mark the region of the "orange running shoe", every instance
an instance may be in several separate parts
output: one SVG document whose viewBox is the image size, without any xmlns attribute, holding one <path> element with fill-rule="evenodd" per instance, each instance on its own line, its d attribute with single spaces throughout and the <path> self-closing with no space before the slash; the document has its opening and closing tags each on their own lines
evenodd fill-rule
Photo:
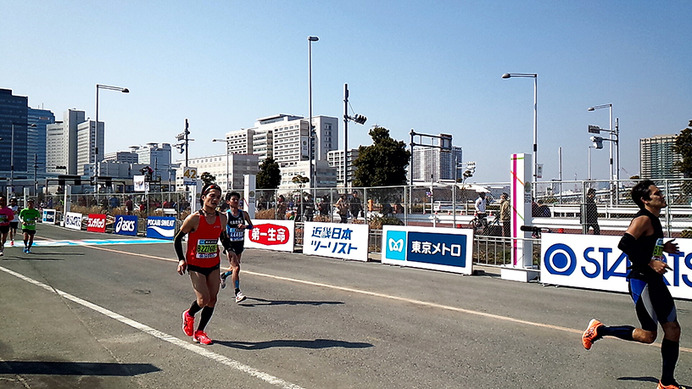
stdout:
<svg viewBox="0 0 692 389">
<path fill-rule="evenodd" d="M 188 314 L 189 310 L 190 309 L 186 310 L 182 313 L 183 324 L 182 322 L 182 329 L 184 333 L 188 336 L 193 336 L 194 330 L 194 317 Z"/>
<path fill-rule="evenodd" d="M 586 350 L 590 350 L 593 344 L 597 339 L 597 328 L 603 326 L 601 322 L 593 318 L 589 323 L 589 324 L 582 336 L 582 344 Z"/>
<path fill-rule="evenodd" d="M 686 388 L 676 383 L 675 384 L 667 385 L 663 385 L 660 380 L 657 386 L 657 389 L 684 389 Z"/>
<path fill-rule="evenodd" d="M 212 340 L 208 337 L 206 333 L 199 330 L 195 332 L 193 337 L 192 338 L 193 342 L 198 342 L 205 345 L 209 345 L 212 344 Z"/>
</svg>

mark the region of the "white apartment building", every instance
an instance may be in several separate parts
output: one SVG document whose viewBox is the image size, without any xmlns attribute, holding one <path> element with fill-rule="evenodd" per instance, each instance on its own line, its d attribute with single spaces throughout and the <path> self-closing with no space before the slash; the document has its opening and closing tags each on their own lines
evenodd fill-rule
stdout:
<svg viewBox="0 0 692 389">
<path fill-rule="evenodd" d="M 225 137 L 227 144 L 227 152 L 230 154 L 253 154 L 253 142 L 254 128 L 249 128 L 236 131 L 227 132 Z"/>
<path fill-rule="evenodd" d="M 46 171 L 50 173 L 65 174 L 83 174 L 82 170 L 78 171 L 77 158 L 77 130 L 78 124 L 85 121 L 85 112 L 74 109 L 64 111 L 63 120 L 46 126 Z"/>
<path fill-rule="evenodd" d="M 196 158 L 190 158 L 188 161 L 189 166 L 197 168 L 198 175 L 201 176 L 205 171 L 216 177 L 216 182 L 223 190 L 234 190 L 241 191 L 244 187 L 244 174 L 251 174 L 256 175 L 259 170 L 258 155 L 240 154 L 225 154 Z M 182 169 L 178 170 L 176 176 L 176 186 L 179 190 L 184 188 L 183 183 Z M 184 164 L 184 160 L 178 162 L 181 169 Z"/>
<path fill-rule="evenodd" d="M 336 169 L 336 183 L 340 186 L 344 186 L 344 170 L 343 166 L 344 162 L 344 150 L 334 150 L 328 152 L 327 159 L 329 166 Z M 353 161 L 358 158 L 359 153 L 358 149 L 352 149 L 348 151 L 348 160 L 349 162 L 346 182 L 351 183 L 353 179 L 355 168 L 353 164 Z"/>
<path fill-rule="evenodd" d="M 281 182 L 279 188 L 281 190 L 290 190 L 299 189 L 300 185 L 292 182 L 293 178 L 298 175 L 305 177 L 309 177 L 309 161 L 299 161 L 294 165 L 281 168 Z M 336 187 L 336 170 L 326 161 L 316 161 L 315 179 L 319 187 Z M 302 187 L 305 188 L 312 187 L 309 182 Z"/>
<path fill-rule="evenodd" d="M 96 139 L 96 122 L 92 120 L 80 122 L 77 126 L 77 166 L 78 174 L 89 176 L 93 176 L 94 156 L 94 147 L 96 140 L 98 143 L 96 161 L 100 161 L 103 159 L 104 139 L 104 122 L 99 122 L 98 139 Z"/>
</svg>

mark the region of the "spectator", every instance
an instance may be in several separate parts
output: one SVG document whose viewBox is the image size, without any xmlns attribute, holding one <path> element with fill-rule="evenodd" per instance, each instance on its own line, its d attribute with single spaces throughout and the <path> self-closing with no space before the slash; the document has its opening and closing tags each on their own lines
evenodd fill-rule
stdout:
<svg viewBox="0 0 692 389">
<path fill-rule="evenodd" d="M 499 217 L 502 224 L 502 229 L 503 237 L 511 237 L 511 228 L 510 230 L 511 222 L 511 209 L 509 199 L 509 195 L 506 193 L 502 193 L 501 197 L 500 206 L 500 213 Z"/>
<path fill-rule="evenodd" d="M 342 223 L 347 223 L 348 220 L 349 204 L 345 194 L 341 194 L 339 199 L 335 205 L 336 208 L 341 220 L 339 221 Z"/>
<path fill-rule="evenodd" d="M 538 200 L 538 217 L 552 217 L 551 212 L 548 206 L 543 203 L 543 200 Z"/>
<path fill-rule="evenodd" d="M 593 235 L 600 235 L 600 228 L 598 222 L 598 213 L 597 206 L 595 202 L 596 191 L 592 187 L 587 191 L 587 195 L 585 207 L 585 222 L 583 229 L 583 233 L 587 234 L 590 228 L 593 228 Z"/>
<path fill-rule="evenodd" d="M 361 203 L 361 201 L 358 195 L 358 192 L 354 191 L 352 195 L 352 197 L 350 201 L 350 210 L 351 214 L 354 219 L 357 219 L 362 212 L 364 218 L 364 216 L 363 207 Z"/>
</svg>

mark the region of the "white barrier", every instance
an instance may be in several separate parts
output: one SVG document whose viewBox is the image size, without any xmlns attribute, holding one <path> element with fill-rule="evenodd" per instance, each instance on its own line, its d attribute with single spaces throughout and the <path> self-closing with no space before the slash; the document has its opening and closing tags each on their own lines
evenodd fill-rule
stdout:
<svg viewBox="0 0 692 389">
<path fill-rule="evenodd" d="M 589 289 L 622 292 L 628 292 L 626 277 L 628 272 L 627 267 L 631 265 L 626 255 L 617 248 L 621 236 L 601 236 L 565 234 L 543 233 L 541 240 L 541 283 L 569 286 Z M 676 239 L 680 252 L 676 254 L 665 254 L 668 265 L 674 270 L 666 272 L 664 277 L 674 298 L 692 299 L 692 239 Z"/>
<path fill-rule="evenodd" d="M 369 226 L 366 224 L 347 224 L 335 223 L 307 222 L 304 225 L 303 244 L 303 254 L 324 256 L 336 258 L 364 261 L 368 261 Z"/>
<path fill-rule="evenodd" d="M 452 272 L 472 275 L 472 265 L 473 231 L 469 229 L 437 228 L 430 227 L 411 227 L 383 225 L 381 256 L 382 263 L 396 265 Z"/>
<path fill-rule="evenodd" d="M 253 219 L 252 221 L 254 228 L 250 230 L 246 230 L 246 235 L 245 248 L 256 248 L 292 252 L 294 249 L 295 222 L 292 220 L 277 220 Z"/>
</svg>

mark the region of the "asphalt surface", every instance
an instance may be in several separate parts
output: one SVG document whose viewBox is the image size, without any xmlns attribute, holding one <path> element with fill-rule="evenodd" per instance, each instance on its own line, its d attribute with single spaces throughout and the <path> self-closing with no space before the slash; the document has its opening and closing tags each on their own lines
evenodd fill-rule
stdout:
<svg viewBox="0 0 692 389">
<path fill-rule="evenodd" d="M 612 325 L 637 324 L 628 295 L 505 281 L 493 275 L 469 276 L 312 256 L 259 250 L 245 250 L 240 285 L 248 300 L 236 305 L 231 288 L 220 291 L 219 301 L 207 330 L 215 344 L 200 347 L 181 332 L 181 314 L 194 299 L 189 277 L 177 275 L 173 243 L 146 244 L 41 246 L 46 240 L 122 239 L 118 236 L 75 231 L 40 224 L 33 254 L 22 254 L 20 246 L 6 248 L 0 264 L 0 388 L 427 388 L 655 388 L 660 372 L 660 344 L 645 345 L 604 338 L 588 352 L 580 344 L 581 333 L 592 316 Z M 676 301 L 683 331 L 677 377 L 681 384 L 692 384 L 692 302 Z"/>
</svg>

